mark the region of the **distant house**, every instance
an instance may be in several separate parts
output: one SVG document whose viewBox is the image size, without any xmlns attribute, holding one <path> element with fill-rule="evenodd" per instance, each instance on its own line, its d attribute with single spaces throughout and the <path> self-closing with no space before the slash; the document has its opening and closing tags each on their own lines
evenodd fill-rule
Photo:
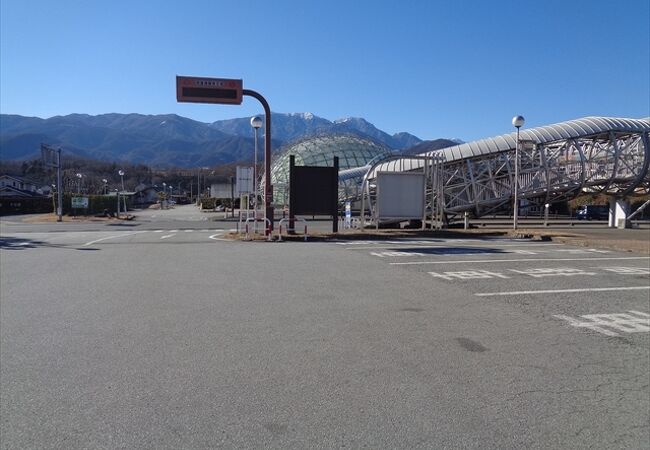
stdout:
<svg viewBox="0 0 650 450">
<path fill-rule="evenodd" d="M 25 178 L 18 177 L 4 174 L 0 176 L 0 188 L 7 187 L 11 187 L 19 189 L 24 191 L 35 192 L 37 191 L 37 184 Z"/>
<path fill-rule="evenodd" d="M 37 213 L 52 212 L 52 200 L 38 191 L 37 184 L 29 180 L 19 177 L 7 175 L 2 175 L 0 178 L 0 215 L 11 214 Z"/>
<path fill-rule="evenodd" d="M 135 189 L 134 193 L 133 198 L 134 203 L 139 204 L 152 204 L 158 202 L 159 198 L 158 193 L 158 189 L 152 186 L 143 184 L 139 184 Z"/>
<path fill-rule="evenodd" d="M 0 196 L 4 197 L 23 198 L 44 197 L 42 191 L 40 192 L 36 183 L 24 178 L 7 175 L 0 175 Z"/>
</svg>

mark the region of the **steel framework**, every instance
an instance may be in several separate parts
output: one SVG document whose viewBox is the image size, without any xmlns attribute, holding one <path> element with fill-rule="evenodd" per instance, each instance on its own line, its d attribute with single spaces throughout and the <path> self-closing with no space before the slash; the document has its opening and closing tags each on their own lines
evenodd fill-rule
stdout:
<svg viewBox="0 0 650 450">
<path fill-rule="evenodd" d="M 600 117 L 590 117 L 542 127 L 520 130 L 519 189 L 518 198 L 527 200 L 529 205 L 542 205 L 572 198 L 584 192 L 609 194 L 620 198 L 648 193 L 650 189 L 648 170 L 650 163 L 650 119 L 624 119 Z M 444 161 L 443 180 L 444 189 L 433 192 L 434 203 L 441 198 L 445 213 L 452 215 L 468 212 L 476 218 L 513 203 L 516 132 L 496 137 L 459 145 L 420 155 L 442 157 Z M 377 172 L 388 171 L 417 170 L 423 164 L 421 159 L 405 157 L 369 166 L 361 190 L 350 197 L 363 196 L 371 200 L 371 186 Z"/>
</svg>

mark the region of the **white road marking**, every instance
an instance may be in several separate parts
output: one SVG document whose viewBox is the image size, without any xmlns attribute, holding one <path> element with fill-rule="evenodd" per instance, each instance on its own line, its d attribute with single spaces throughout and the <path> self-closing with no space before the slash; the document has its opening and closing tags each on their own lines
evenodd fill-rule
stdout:
<svg viewBox="0 0 650 450">
<path fill-rule="evenodd" d="M 218 237 L 219 236 L 221 236 L 221 233 L 216 233 L 218 234 L 214 234 L 210 236 L 209 235 L 209 239 L 215 240 L 218 241 L 230 241 L 230 239 L 226 239 Z"/>
<path fill-rule="evenodd" d="M 170 235 L 161 236 L 160 240 L 161 238 L 161 240 L 164 239 L 165 239 L 175 236 L 175 234 L 168 234 Z"/>
<path fill-rule="evenodd" d="M 486 279 L 499 278 L 506 279 L 511 278 L 505 275 L 500 273 L 483 270 L 471 270 L 467 271 L 449 272 L 444 272 L 441 274 L 434 272 L 427 272 L 432 276 L 438 278 L 442 278 L 447 280 L 460 279 Z"/>
<path fill-rule="evenodd" d="M 424 261 L 402 262 L 388 263 L 391 265 L 410 265 L 433 264 L 458 264 L 481 263 L 494 263 L 517 262 L 533 262 L 556 261 L 588 261 L 611 260 L 641 260 L 643 259 L 648 260 L 650 257 L 597 257 L 595 258 L 546 258 L 524 259 L 501 259 L 479 260 L 468 260 L 456 261 L 458 260 L 451 261 L 447 260 L 443 261 Z"/>
<path fill-rule="evenodd" d="M 110 236 L 91 241 L 84 244 L 81 246 L 87 246 L 100 242 L 108 240 L 117 238 L 130 236 L 142 233 L 145 231 L 136 231 L 136 232 L 124 234 Z"/>
<path fill-rule="evenodd" d="M 602 267 L 603 270 L 623 275 L 650 275 L 650 268 L 636 267 Z"/>
<path fill-rule="evenodd" d="M 382 252 L 370 252 L 370 255 L 375 256 L 382 258 L 387 257 L 401 257 L 422 256 L 427 256 L 426 254 L 417 252 L 410 252 L 388 251 L 384 251 Z"/>
<path fill-rule="evenodd" d="M 509 271 L 537 278 L 552 276 L 565 276 L 586 275 L 593 276 L 597 274 L 594 272 L 587 272 L 582 269 L 576 268 L 571 268 L 561 267 L 559 268 L 539 268 L 518 270 L 516 269 L 509 269 Z"/>
<path fill-rule="evenodd" d="M 412 246 L 416 248 L 447 248 L 450 246 L 440 242 L 440 245 L 431 245 L 431 243 L 424 244 L 407 242 L 401 243 L 397 242 L 392 245 L 378 245 L 367 247 L 349 247 L 345 250 L 365 250 L 388 249 L 393 248 L 397 245 L 404 246 Z M 565 244 L 558 243 L 540 244 L 531 243 L 529 244 L 523 243 L 521 244 L 509 244 L 499 245 L 498 248 L 505 247 L 534 247 L 541 246 L 545 247 L 550 246 L 560 246 Z M 457 248 L 473 247 L 478 248 L 484 247 L 491 248 L 495 245 L 491 243 L 486 243 L 485 245 L 471 244 L 465 246 L 463 245 L 453 245 Z M 336 243 L 340 245 L 342 243 Z"/>
<path fill-rule="evenodd" d="M 185 230 L 184 229 L 185 233 L 190 233 L 194 231 L 195 230 L 189 229 Z"/>
<path fill-rule="evenodd" d="M 155 230 L 152 232 L 157 233 L 161 233 L 165 231 L 163 230 Z"/>
<path fill-rule="evenodd" d="M 172 233 L 176 233 L 179 231 L 177 230 L 171 230 L 168 232 Z"/>
<path fill-rule="evenodd" d="M 594 314 L 578 316 L 585 321 L 580 321 L 572 317 L 564 315 L 555 315 L 552 317 L 568 321 L 572 327 L 587 328 L 609 336 L 620 336 L 617 332 L 611 331 L 610 328 L 620 332 L 631 333 L 646 332 L 650 332 L 650 315 L 639 311 L 630 310 L 626 313 L 608 314 Z"/>
<path fill-rule="evenodd" d="M 615 291 L 638 290 L 650 290 L 650 286 L 635 286 L 631 287 L 618 287 L 596 288 L 565 289 L 551 290 L 542 290 L 520 291 L 501 292 L 481 293 L 476 293 L 473 295 L 482 297 L 497 296 L 524 295 L 546 294 L 555 293 L 577 293 L 592 292 Z"/>
</svg>

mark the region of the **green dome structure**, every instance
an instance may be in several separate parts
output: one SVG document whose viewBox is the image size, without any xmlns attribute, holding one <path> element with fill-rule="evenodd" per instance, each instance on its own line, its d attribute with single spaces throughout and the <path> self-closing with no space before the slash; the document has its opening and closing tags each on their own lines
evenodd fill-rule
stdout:
<svg viewBox="0 0 650 450">
<path fill-rule="evenodd" d="M 279 205 L 288 204 L 289 184 L 289 156 L 294 154 L 296 166 L 322 166 L 331 167 L 335 156 L 339 158 L 339 170 L 364 166 L 373 159 L 390 155 L 394 153 L 391 149 L 369 138 L 348 134 L 337 134 L 333 135 L 320 135 L 307 138 L 286 145 L 274 161 L 271 168 L 271 177 L 274 193 L 274 204 Z"/>
</svg>

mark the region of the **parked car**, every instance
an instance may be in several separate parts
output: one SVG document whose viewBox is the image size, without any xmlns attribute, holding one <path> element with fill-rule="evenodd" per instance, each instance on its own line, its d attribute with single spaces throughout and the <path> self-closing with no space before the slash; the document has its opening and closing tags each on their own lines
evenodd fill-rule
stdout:
<svg viewBox="0 0 650 450">
<path fill-rule="evenodd" d="M 576 211 L 575 215 L 576 219 L 581 220 L 604 220 L 608 219 L 609 215 L 609 206 L 605 205 L 581 205 Z"/>
</svg>

